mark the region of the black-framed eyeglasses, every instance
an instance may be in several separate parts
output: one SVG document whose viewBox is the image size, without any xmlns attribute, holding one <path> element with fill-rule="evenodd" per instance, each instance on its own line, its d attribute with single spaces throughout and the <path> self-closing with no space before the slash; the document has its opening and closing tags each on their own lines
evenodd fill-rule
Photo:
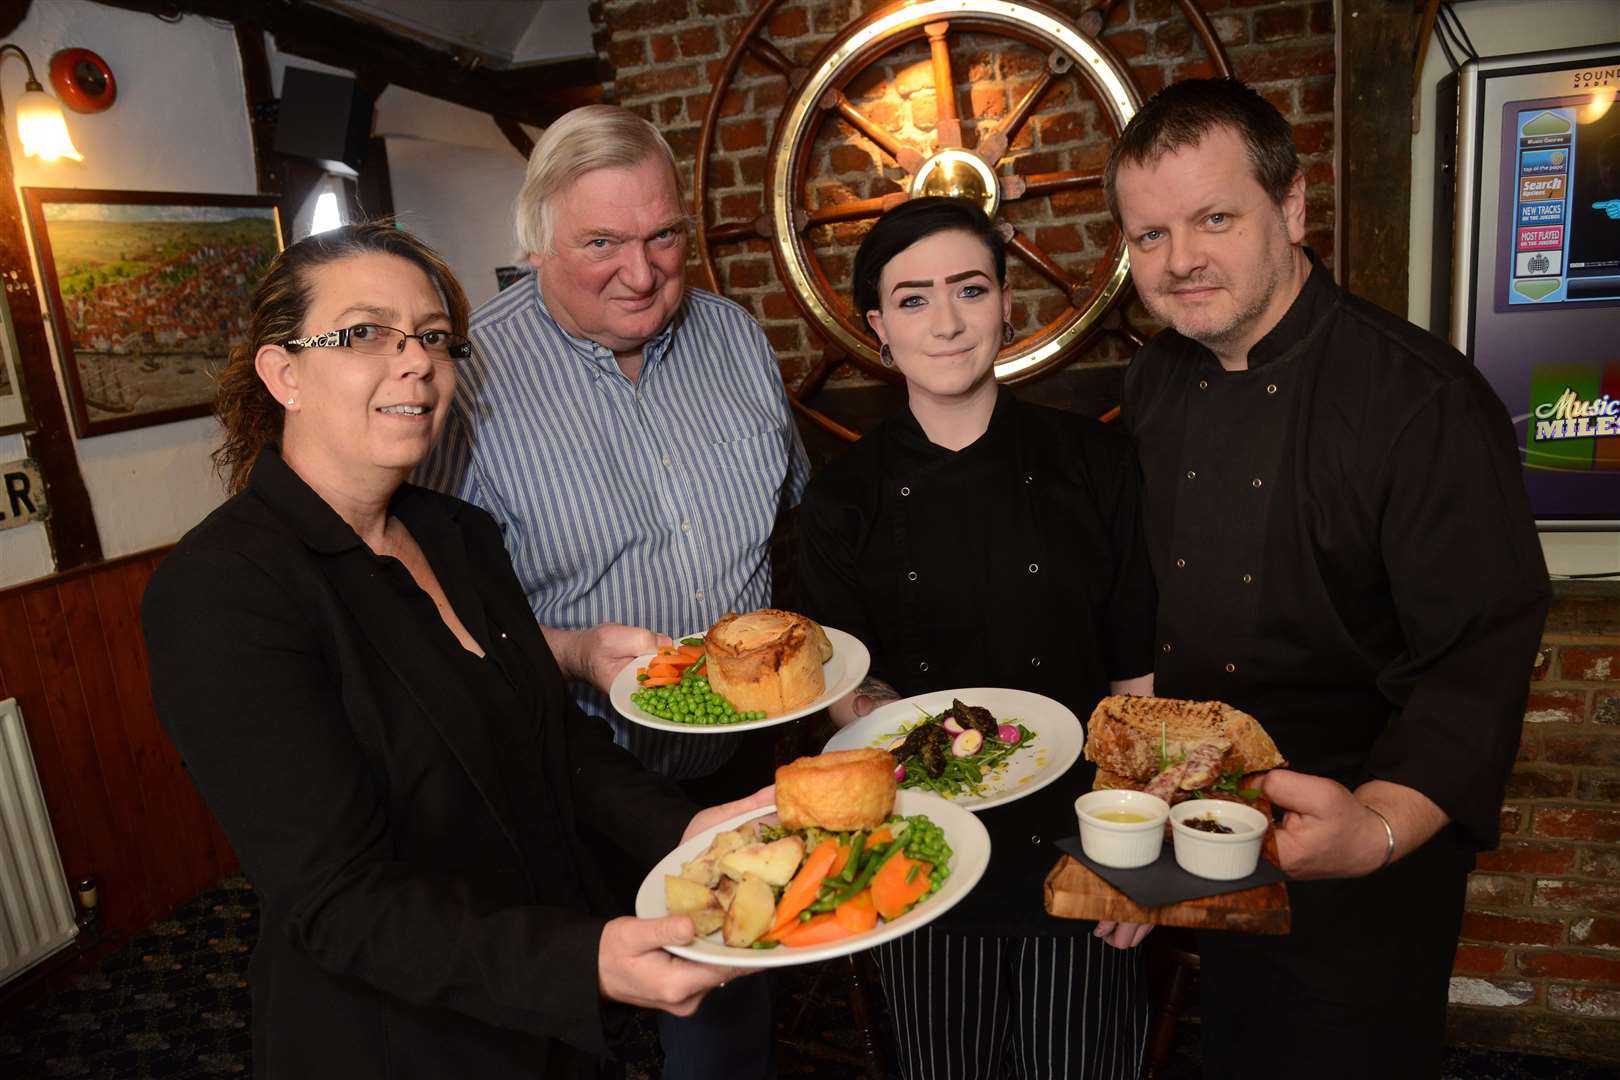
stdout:
<svg viewBox="0 0 1620 1080">
<path fill-rule="evenodd" d="M 397 328 L 369 323 L 363 323 L 316 335 L 284 341 L 281 345 L 288 348 L 349 348 L 368 355 L 384 355 L 402 353 L 407 340 L 416 339 L 430 358 L 439 360 L 462 361 L 471 357 L 472 347 L 469 338 L 444 330 L 428 330 L 413 335 Z"/>
</svg>

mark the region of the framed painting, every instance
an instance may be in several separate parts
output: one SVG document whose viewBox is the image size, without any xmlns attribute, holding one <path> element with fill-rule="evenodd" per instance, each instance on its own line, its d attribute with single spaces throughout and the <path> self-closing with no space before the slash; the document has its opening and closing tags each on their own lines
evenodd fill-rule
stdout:
<svg viewBox="0 0 1620 1080">
<path fill-rule="evenodd" d="M 0 435 L 26 430 L 31 427 L 27 395 L 21 379 L 20 360 L 10 311 L 9 298 L 4 291 L 0 290 L 0 328 Z"/>
<path fill-rule="evenodd" d="M 274 197 L 26 187 L 22 190 L 61 358 L 76 436 L 82 438 L 209 415 L 217 378 L 232 348 L 247 341 L 250 294 L 283 243 Z"/>
</svg>

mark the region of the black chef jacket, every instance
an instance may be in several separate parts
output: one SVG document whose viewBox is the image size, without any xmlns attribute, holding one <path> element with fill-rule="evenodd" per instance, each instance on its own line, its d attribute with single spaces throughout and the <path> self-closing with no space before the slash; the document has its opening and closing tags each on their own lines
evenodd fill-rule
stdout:
<svg viewBox="0 0 1620 1080">
<path fill-rule="evenodd" d="M 1441 341 L 1338 288 L 1314 256 L 1302 292 L 1278 325 L 1250 350 L 1248 371 L 1226 372 L 1208 349 L 1168 329 L 1141 351 L 1126 375 L 1124 418 L 1142 466 L 1147 539 L 1159 590 L 1156 690 L 1160 696 L 1222 699 L 1258 717 L 1295 768 L 1355 785 L 1374 777 L 1418 789 L 1456 821 L 1466 848 L 1494 848 L 1504 787 L 1516 753 L 1531 668 L 1549 598 L 1547 576 L 1525 493 L 1511 424 L 1503 406 L 1468 360 Z"/>
<path fill-rule="evenodd" d="M 951 688 L 1012 687 L 1055 697 L 1085 720 L 1112 680 L 1132 678 L 1151 671 L 1153 587 L 1139 535 L 1136 467 L 1123 438 L 1091 419 L 1020 401 L 1003 388 L 985 435 L 959 452 L 932 444 L 908 409 L 890 418 L 813 478 L 800 511 L 802 590 L 807 614 L 862 639 L 873 652 L 872 672 L 907 696 Z M 1049 841 L 1075 830 L 1073 799 L 1090 787 L 1093 767 L 1081 760 L 1060 780 L 1030 796 L 980 814 L 993 840 L 987 875 L 946 924 L 986 932 L 1072 934 L 1091 926 L 1045 915 L 1041 885 L 1059 854 Z"/>
</svg>

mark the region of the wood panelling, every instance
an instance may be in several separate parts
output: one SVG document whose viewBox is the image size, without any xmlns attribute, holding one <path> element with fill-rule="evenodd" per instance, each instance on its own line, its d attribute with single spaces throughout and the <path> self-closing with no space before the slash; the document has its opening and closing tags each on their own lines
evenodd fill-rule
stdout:
<svg viewBox="0 0 1620 1080">
<path fill-rule="evenodd" d="M 141 930 L 237 866 L 234 856 L 158 722 L 151 700 L 145 651 L 139 624 L 139 599 L 162 554 L 146 554 L 0 592 L 0 697 L 18 698 L 69 881 L 94 876 L 99 886 L 101 929 L 119 940 Z"/>
</svg>

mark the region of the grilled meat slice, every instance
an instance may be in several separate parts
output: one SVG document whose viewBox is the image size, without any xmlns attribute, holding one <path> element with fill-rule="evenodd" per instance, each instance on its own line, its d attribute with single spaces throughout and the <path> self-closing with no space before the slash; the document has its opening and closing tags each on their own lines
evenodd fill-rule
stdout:
<svg viewBox="0 0 1620 1080">
<path fill-rule="evenodd" d="M 1187 744 L 1184 758 L 1160 772 L 1148 782 L 1144 791 L 1173 803 L 1181 792 L 1195 792 L 1208 787 L 1219 779 L 1223 754 L 1230 745 L 1224 740 L 1210 740 Z"/>
<path fill-rule="evenodd" d="M 961 725 L 978 731 L 987 740 L 998 738 L 999 723 L 986 707 L 967 705 L 953 698 L 952 706 L 947 715 L 954 714 Z"/>
<path fill-rule="evenodd" d="M 929 733 L 918 750 L 919 759 L 931 777 L 937 778 L 942 775 L 951 752 L 951 737 L 939 724 L 930 724 L 925 728 Z"/>
</svg>

